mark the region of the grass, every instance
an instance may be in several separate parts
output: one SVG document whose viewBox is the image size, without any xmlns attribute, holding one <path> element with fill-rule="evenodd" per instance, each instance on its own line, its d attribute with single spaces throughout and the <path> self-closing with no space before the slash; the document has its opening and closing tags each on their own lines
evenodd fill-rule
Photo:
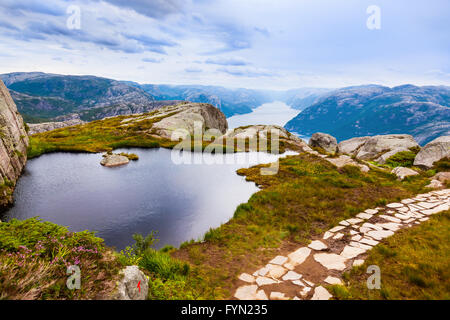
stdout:
<svg viewBox="0 0 450 320">
<path fill-rule="evenodd" d="M 401 230 L 370 251 L 365 263 L 344 275 L 348 286 L 333 286 L 331 290 L 338 299 L 405 300 L 450 300 L 450 210 L 434 216 L 422 224 L 409 229 Z M 366 270 L 369 265 L 378 265 L 381 270 L 381 290 L 367 290 L 366 281 L 367 277 Z"/>
<path fill-rule="evenodd" d="M 269 176 L 260 176 L 260 169 L 268 165 L 262 165 L 247 169 L 242 169 L 237 172 L 249 181 L 253 181 L 264 189 L 250 197 L 248 202 L 239 206 L 236 210 L 232 219 L 218 228 L 210 230 L 205 236 L 203 242 L 188 242 L 172 253 L 173 257 L 189 262 L 196 269 L 197 281 L 192 281 L 196 293 L 201 292 L 201 297 L 208 299 L 227 299 L 232 297 L 235 281 L 239 273 L 261 267 L 277 254 L 281 254 L 296 246 L 307 244 L 312 237 L 322 233 L 342 220 L 354 216 L 365 209 L 375 207 L 380 204 L 397 201 L 423 191 L 429 180 L 421 176 L 414 177 L 403 182 L 397 180 L 394 175 L 375 169 L 366 174 L 353 167 L 345 167 L 339 170 L 328 162 L 318 157 L 306 154 L 280 159 L 280 167 L 277 175 Z"/>
<path fill-rule="evenodd" d="M 412 151 L 404 151 L 396 154 L 392 156 L 386 160 L 385 165 L 386 165 L 392 168 L 401 167 L 412 167 L 417 153 L 416 153 Z"/>
<path fill-rule="evenodd" d="M 9 222 L 0 223 L 0 299 L 98 299 L 106 296 L 114 286 L 120 266 L 110 250 L 105 247 L 102 239 L 95 237 L 94 233 L 86 232 L 71 233 L 65 228 L 49 222 L 43 222 L 35 218 L 20 221 L 14 219 Z M 67 277 L 67 269 L 68 265 L 80 265 L 82 281 L 80 290 L 69 290 L 66 285 Z"/>
</svg>

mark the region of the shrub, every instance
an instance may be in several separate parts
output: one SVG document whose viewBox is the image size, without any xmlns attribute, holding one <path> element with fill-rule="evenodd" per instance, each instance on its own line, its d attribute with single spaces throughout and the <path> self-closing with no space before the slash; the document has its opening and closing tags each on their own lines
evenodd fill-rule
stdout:
<svg viewBox="0 0 450 320">
<path fill-rule="evenodd" d="M 160 277 L 165 280 L 170 279 L 174 280 L 183 278 L 188 275 L 190 269 L 189 265 L 173 258 L 167 253 L 156 250 L 152 248 L 148 248 L 143 254 L 139 266 L 154 274 L 155 275 Z"/>
<path fill-rule="evenodd" d="M 416 155 L 417 154 L 412 151 L 404 151 L 396 154 L 387 159 L 385 164 L 390 167 L 412 167 L 415 159 Z"/>
</svg>

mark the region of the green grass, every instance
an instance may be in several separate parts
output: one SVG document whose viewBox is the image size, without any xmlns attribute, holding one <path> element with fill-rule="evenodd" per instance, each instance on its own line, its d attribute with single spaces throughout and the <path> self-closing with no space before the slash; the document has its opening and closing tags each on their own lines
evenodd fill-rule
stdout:
<svg viewBox="0 0 450 320">
<path fill-rule="evenodd" d="M 115 283 L 120 265 L 113 256 L 110 250 L 105 247 L 102 239 L 95 237 L 94 233 L 85 231 L 76 233 L 71 233 L 65 228 L 49 222 L 44 222 L 33 218 L 21 221 L 13 219 L 9 222 L 0 222 L 0 299 L 93 299 L 107 295 Z M 80 265 L 82 277 L 81 289 L 72 291 L 67 288 L 66 283 L 67 277 L 66 270 L 68 265 Z"/>
<path fill-rule="evenodd" d="M 404 151 L 396 154 L 387 159 L 385 164 L 388 166 L 392 168 L 399 167 L 412 167 L 417 153 L 410 151 Z"/>
<path fill-rule="evenodd" d="M 430 220 L 412 228 L 401 230 L 370 251 L 364 265 L 353 269 L 344 277 L 348 283 L 347 287 L 339 286 L 332 287 L 333 294 L 339 299 L 377 299 L 402 300 L 406 299 L 423 300 L 450 300 L 450 210 L 431 217 Z M 367 290 L 366 281 L 367 277 L 366 270 L 369 265 L 378 265 L 381 270 L 381 290 Z"/>
</svg>

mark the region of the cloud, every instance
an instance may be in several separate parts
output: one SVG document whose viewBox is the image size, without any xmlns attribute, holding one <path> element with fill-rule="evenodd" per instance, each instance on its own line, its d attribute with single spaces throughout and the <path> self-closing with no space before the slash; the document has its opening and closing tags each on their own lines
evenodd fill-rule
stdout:
<svg viewBox="0 0 450 320">
<path fill-rule="evenodd" d="M 186 68 L 184 71 L 188 73 L 201 73 L 203 70 L 199 68 L 191 67 L 190 68 Z"/>
<path fill-rule="evenodd" d="M 274 75 L 270 73 L 265 71 L 264 71 L 248 69 L 225 68 L 220 68 L 216 71 L 228 74 L 233 76 L 242 77 L 256 78 L 259 77 L 270 77 Z"/>
<path fill-rule="evenodd" d="M 5 21 L 1 21 L 0 19 L 0 27 L 3 28 L 11 30 L 19 31 L 20 29 L 17 27 Z"/>
<path fill-rule="evenodd" d="M 142 61 L 148 63 L 160 63 L 162 60 L 163 59 L 147 58 L 143 58 Z"/>
<path fill-rule="evenodd" d="M 216 58 L 214 59 L 210 58 L 205 61 L 206 64 L 212 64 L 226 66 L 244 66 L 249 65 L 249 63 L 242 59 L 232 58 L 228 59 L 224 58 Z"/>
<path fill-rule="evenodd" d="M 65 7 L 54 1 L 25 0 L 3 0 L 1 4 L 3 10 L 7 11 L 16 15 L 22 15 L 27 12 L 44 14 L 54 16 L 62 16 L 66 14 L 66 7 Z"/>
<path fill-rule="evenodd" d="M 149 51 L 150 51 L 162 54 L 167 54 L 163 47 L 173 47 L 177 45 L 177 44 L 171 41 L 162 39 L 157 39 L 150 36 L 141 34 L 138 35 L 134 34 L 121 34 L 124 36 L 129 39 L 135 40 L 136 41 L 143 46 Z"/>
<path fill-rule="evenodd" d="M 140 14 L 156 19 L 164 17 L 168 15 L 182 12 L 184 0 L 120 0 L 104 0 L 104 1 L 116 6 L 132 10 Z"/>
</svg>

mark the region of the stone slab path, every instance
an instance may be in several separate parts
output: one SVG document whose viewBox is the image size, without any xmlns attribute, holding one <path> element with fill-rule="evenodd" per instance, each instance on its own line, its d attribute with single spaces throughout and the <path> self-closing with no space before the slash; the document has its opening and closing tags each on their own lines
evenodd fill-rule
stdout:
<svg viewBox="0 0 450 320">
<path fill-rule="evenodd" d="M 360 213 L 354 218 L 341 221 L 339 225 L 325 232 L 320 239 L 315 239 L 307 246 L 301 247 L 285 256 L 276 256 L 266 265 L 250 274 L 245 272 L 239 276 L 240 285 L 233 296 L 240 300 L 327 300 L 333 297 L 323 286 L 331 284 L 342 284 L 341 275 L 346 271 L 357 265 L 362 265 L 367 251 L 371 249 L 383 239 L 393 235 L 396 231 L 416 225 L 429 219 L 431 215 L 450 209 L 450 189 L 446 189 L 422 194 L 410 199 L 406 199 L 398 203 L 392 203 L 385 206 L 366 210 Z"/>
</svg>

